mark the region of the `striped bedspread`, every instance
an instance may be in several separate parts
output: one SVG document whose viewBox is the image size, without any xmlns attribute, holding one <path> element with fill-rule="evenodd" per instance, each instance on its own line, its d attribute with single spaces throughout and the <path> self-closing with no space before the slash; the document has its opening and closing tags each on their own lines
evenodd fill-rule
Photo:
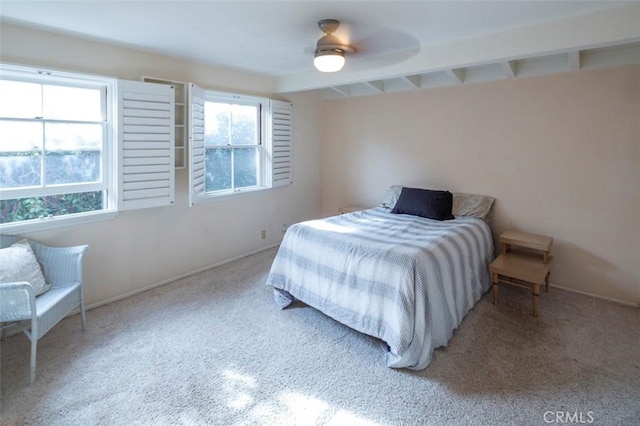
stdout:
<svg viewBox="0 0 640 426">
<path fill-rule="evenodd" d="M 295 298 L 356 330 L 383 340 L 389 346 L 387 366 L 397 368 L 424 369 L 430 362 L 434 348 L 447 344 L 454 330 L 491 284 L 487 267 L 493 256 L 493 241 L 489 226 L 482 219 L 464 217 L 442 222 L 409 215 L 392 214 L 380 207 L 368 210 L 304 222 L 289 227 L 268 275 L 267 285 L 273 286 L 275 299 L 280 308 L 288 306 Z"/>
</svg>

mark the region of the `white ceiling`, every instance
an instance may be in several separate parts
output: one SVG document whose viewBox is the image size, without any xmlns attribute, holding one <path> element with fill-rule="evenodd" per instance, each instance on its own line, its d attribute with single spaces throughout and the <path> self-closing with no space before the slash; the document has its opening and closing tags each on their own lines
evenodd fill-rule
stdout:
<svg viewBox="0 0 640 426">
<path fill-rule="evenodd" d="M 0 0 L 0 14 L 3 21 L 126 46 L 219 66 L 274 76 L 276 91 L 284 92 L 332 87 L 335 94 L 358 94 L 357 85 L 374 92 L 404 84 L 408 87 L 424 87 L 427 80 L 449 79 L 460 84 L 477 71 L 468 67 L 489 67 L 494 63 L 507 77 L 518 72 L 517 67 L 534 58 L 569 53 L 580 62 L 581 52 L 601 47 L 630 46 L 633 55 L 640 38 L 640 4 L 636 1 L 352 1 L 218 1 L 156 0 L 118 1 L 110 0 L 55 1 Z M 313 50 L 321 32 L 317 27 L 317 21 L 324 18 L 334 18 L 343 22 L 336 35 L 357 48 L 341 72 L 330 75 L 318 73 L 312 66 Z M 581 35 L 582 28 L 594 27 Z M 618 26 L 615 20 L 627 20 Z M 562 21 L 565 27 L 553 26 Z M 545 40 L 553 36 L 555 41 Z"/>
</svg>

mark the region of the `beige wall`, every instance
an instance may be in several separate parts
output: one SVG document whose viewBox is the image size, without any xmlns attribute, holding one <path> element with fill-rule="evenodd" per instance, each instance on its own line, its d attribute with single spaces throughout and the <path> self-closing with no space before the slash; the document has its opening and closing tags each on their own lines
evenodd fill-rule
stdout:
<svg viewBox="0 0 640 426">
<path fill-rule="evenodd" d="M 286 97 L 294 103 L 294 185 L 265 191 L 258 195 L 191 208 L 187 207 L 187 170 L 176 171 L 176 203 L 170 207 L 147 209 L 120 213 L 116 219 L 27 235 L 45 244 L 58 245 L 90 244 L 85 263 L 86 303 L 94 304 L 113 299 L 176 276 L 278 243 L 282 237 L 281 225 L 319 216 L 321 211 L 319 127 L 318 120 L 320 104 L 312 96 L 292 95 Z M 252 94 L 270 95 L 272 80 L 263 76 L 216 68 L 125 48 L 111 46 L 3 24 L 0 28 L 0 60 L 7 62 L 84 72 L 136 80 L 142 75 L 194 82 L 202 87 Z M 261 241 L 261 230 L 266 230 L 267 238 Z"/>
<path fill-rule="evenodd" d="M 384 95 L 324 101 L 321 139 L 323 143 L 323 214 L 334 214 L 340 205 L 355 203 L 374 205 L 380 202 L 388 185 L 397 184 L 491 195 L 497 199 L 494 215 L 494 233 L 511 228 L 554 236 L 551 284 L 634 304 L 640 303 L 640 66 L 628 66 L 533 78 L 526 78 Z"/>
<path fill-rule="evenodd" d="M 191 208 L 187 208 L 187 171 L 176 171 L 176 205 L 122 213 L 113 220 L 30 234 L 35 239 L 53 245 L 88 243 L 91 247 L 85 262 L 86 299 L 89 305 L 113 299 L 153 284 L 278 242 L 282 238 L 281 225 L 336 212 L 339 206 L 352 203 L 377 204 L 391 183 L 487 194 L 496 197 L 494 229 L 497 234 L 508 227 L 554 236 L 552 284 L 636 304 L 640 302 L 640 67 L 633 66 L 532 78 L 322 102 L 303 94 L 286 96 L 294 103 L 294 184 L 251 197 Z M 136 79 L 143 75 L 193 82 L 207 88 L 268 95 L 273 81 L 267 77 L 178 60 L 159 55 L 2 24 L 0 28 L 0 57 L 2 61 Z M 267 240 L 260 240 L 260 230 L 267 230 Z"/>
</svg>

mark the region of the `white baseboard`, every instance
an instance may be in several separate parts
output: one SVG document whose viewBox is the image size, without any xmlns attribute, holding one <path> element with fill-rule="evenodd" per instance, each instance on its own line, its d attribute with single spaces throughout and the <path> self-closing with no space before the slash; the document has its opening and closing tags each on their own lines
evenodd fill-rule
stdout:
<svg viewBox="0 0 640 426">
<path fill-rule="evenodd" d="M 85 305 L 85 311 L 89 310 L 133 296 L 146 291 L 196 274 L 240 259 L 278 246 L 281 243 L 276 243 L 224 260 L 172 277 L 150 284 L 141 288 L 112 297 L 89 305 Z M 4 330 L 4 336 L 9 337 L 13 335 L 21 333 L 20 327 L 14 327 Z M 66 314 L 65 318 L 76 315 L 80 313 L 79 307 Z"/>
<path fill-rule="evenodd" d="M 278 246 L 281 243 L 276 243 L 224 260 L 172 277 L 150 284 L 141 288 L 112 297 L 108 299 L 85 306 L 85 310 L 89 310 L 133 296 L 152 289 L 196 274 L 240 259 Z M 574 289 L 555 284 L 550 284 L 551 287 L 570 292 L 605 300 L 616 303 L 640 309 L 640 303 L 635 303 L 579 290 Z M 11 329 L 6 332 L 8 336 L 21 332 L 19 330 Z M 79 309 L 75 309 L 66 316 L 71 316 L 79 313 Z"/>
<path fill-rule="evenodd" d="M 128 292 L 85 306 L 85 310 L 89 310 L 111 303 L 134 296 L 135 295 L 172 282 L 181 279 L 185 278 L 240 259 L 279 246 L 280 242 L 273 244 L 227 259 L 175 276 L 156 282 L 150 284 L 135 290 Z M 71 314 L 79 313 L 79 309 L 75 310 Z"/>
<path fill-rule="evenodd" d="M 85 306 L 86 311 L 92 309 L 136 295 L 143 292 L 196 274 L 240 259 L 278 246 L 280 242 L 256 249 L 247 253 L 243 254 L 224 260 L 172 277 L 156 282 L 135 290 L 98 302 Z M 628 306 L 640 308 L 640 302 L 636 303 L 630 301 L 626 301 L 566 287 L 554 283 L 550 283 L 550 287 L 557 288 L 566 291 L 596 298 Z M 71 315 L 79 313 L 79 310 L 72 311 Z"/>
<path fill-rule="evenodd" d="M 174 281 L 191 276 L 196 274 L 240 259 L 278 246 L 281 243 L 275 243 L 229 259 L 224 260 L 169 278 L 156 282 L 135 290 L 98 302 L 89 305 L 85 305 L 85 311 L 87 311 L 101 306 L 127 298 L 163 285 L 168 284 Z M 4 330 L 4 337 L 9 337 L 22 332 L 18 327 L 12 327 Z M 65 318 L 79 314 L 80 310 L 79 307 L 66 314 Z"/>
<path fill-rule="evenodd" d="M 640 302 L 636 303 L 630 301 L 626 301 L 614 298 L 604 296 L 596 294 L 575 289 L 566 287 L 559 285 L 550 283 L 550 287 L 556 288 L 562 290 L 587 296 L 609 301 L 620 304 L 637 308 L 640 308 Z"/>
</svg>

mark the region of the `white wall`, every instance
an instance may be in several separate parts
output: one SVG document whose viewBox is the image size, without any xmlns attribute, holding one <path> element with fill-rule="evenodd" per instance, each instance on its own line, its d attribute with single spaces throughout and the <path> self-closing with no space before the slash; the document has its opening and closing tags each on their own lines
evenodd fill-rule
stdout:
<svg viewBox="0 0 640 426">
<path fill-rule="evenodd" d="M 374 205 L 380 202 L 386 189 L 393 184 L 484 194 L 496 197 L 494 230 L 497 235 L 507 227 L 554 236 L 551 284 L 635 304 L 640 304 L 640 66 L 626 66 L 541 77 L 519 79 L 393 94 L 325 101 L 323 107 L 323 214 L 333 214 L 342 205 L 355 203 Z"/>
<path fill-rule="evenodd" d="M 279 242 L 282 236 L 281 226 L 321 215 L 320 143 L 318 118 L 320 103 L 308 95 L 291 95 L 286 98 L 294 103 L 294 185 L 265 191 L 253 196 L 188 208 L 187 170 L 176 171 L 176 201 L 174 206 L 119 213 L 117 219 L 30 234 L 26 236 L 50 245 L 90 244 L 85 260 L 85 301 L 90 305 L 113 299 L 157 283 Z M 135 80 L 145 75 L 182 81 L 191 81 L 205 88 L 269 96 L 273 80 L 264 76 L 188 62 L 151 53 L 43 32 L 12 25 L 3 24 L 0 28 L 0 61 L 97 74 Z M 261 240 L 261 230 L 267 230 L 267 239 Z"/>
</svg>

